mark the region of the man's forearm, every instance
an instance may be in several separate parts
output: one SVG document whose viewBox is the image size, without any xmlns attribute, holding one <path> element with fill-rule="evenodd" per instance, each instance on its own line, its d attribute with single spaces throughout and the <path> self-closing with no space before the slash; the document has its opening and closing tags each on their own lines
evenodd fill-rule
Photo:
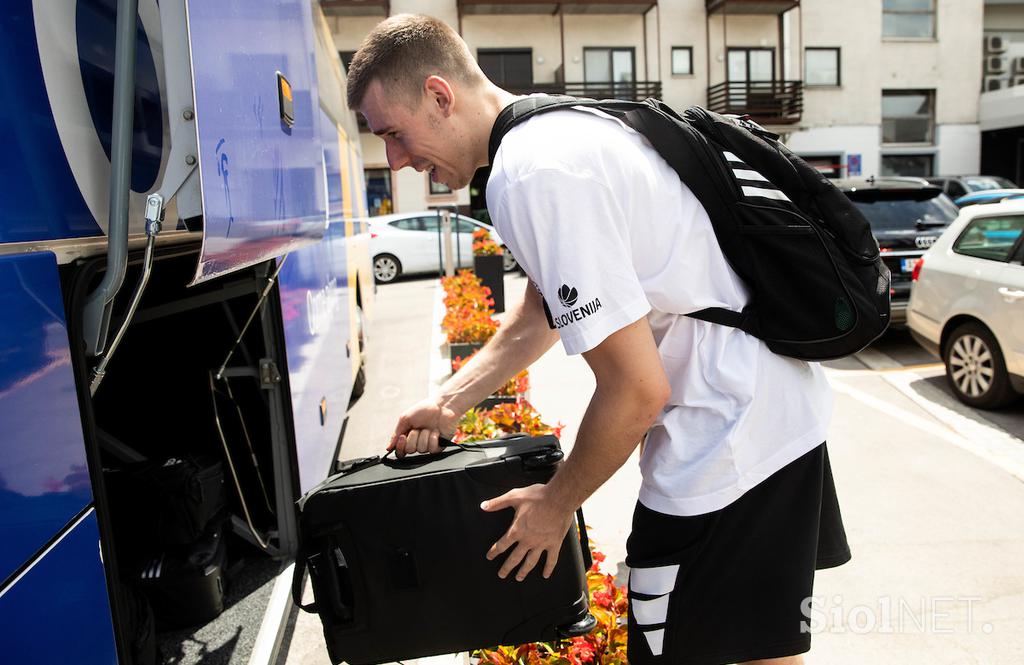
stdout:
<svg viewBox="0 0 1024 665">
<path fill-rule="evenodd" d="M 592 398 L 580 427 L 572 453 L 548 485 L 553 496 L 560 506 L 576 509 L 626 462 L 660 412 L 663 402 L 656 399 L 646 399 L 634 393 L 612 389 L 602 390 L 599 385 Z"/>
<path fill-rule="evenodd" d="M 496 334 L 479 352 L 442 386 L 438 403 L 460 414 L 468 410 L 498 389 L 513 376 L 530 365 L 548 350 L 558 338 L 557 333 L 548 327 L 540 295 L 528 285 L 524 299 L 511 309 Z"/>
</svg>

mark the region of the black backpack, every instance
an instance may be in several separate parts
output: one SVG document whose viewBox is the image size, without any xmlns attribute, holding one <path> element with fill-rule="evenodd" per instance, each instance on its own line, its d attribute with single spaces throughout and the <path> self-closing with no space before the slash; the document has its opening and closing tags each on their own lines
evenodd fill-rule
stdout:
<svg viewBox="0 0 1024 665">
<path fill-rule="evenodd" d="M 697 197 L 707 212 L 726 260 L 751 291 L 750 303 L 740 312 L 715 307 L 685 314 L 694 318 L 738 328 L 765 341 L 773 353 L 816 362 L 846 356 L 863 349 L 886 330 L 890 313 L 890 272 L 882 261 L 868 222 L 846 196 L 816 170 L 781 144 L 776 136 L 746 118 L 721 115 L 693 106 L 681 116 L 659 100 L 639 102 L 589 100 L 563 96 L 537 96 L 521 99 L 501 111 L 490 134 L 489 156 L 492 163 L 503 136 L 514 126 L 538 113 L 581 106 L 594 108 L 617 118 L 643 135 Z"/>
</svg>

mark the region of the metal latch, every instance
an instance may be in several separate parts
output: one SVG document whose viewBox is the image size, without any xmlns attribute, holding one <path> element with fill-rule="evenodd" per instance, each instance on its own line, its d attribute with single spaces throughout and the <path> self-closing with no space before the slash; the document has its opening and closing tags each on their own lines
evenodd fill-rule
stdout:
<svg viewBox="0 0 1024 665">
<path fill-rule="evenodd" d="M 263 389 L 273 389 L 281 380 L 281 376 L 275 362 L 268 358 L 260 359 L 260 387 Z"/>
</svg>

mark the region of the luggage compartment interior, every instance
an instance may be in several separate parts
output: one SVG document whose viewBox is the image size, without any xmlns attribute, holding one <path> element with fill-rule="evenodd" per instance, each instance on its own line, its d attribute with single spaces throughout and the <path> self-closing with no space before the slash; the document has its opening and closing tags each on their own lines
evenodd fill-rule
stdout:
<svg viewBox="0 0 1024 665">
<path fill-rule="evenodd" d="M 103 484 L 121 594 L 130 597 L 114 615 L 137 663 L 247 663 L 281 560 L 291 554 L 293 464 L 288 456 L 281 392 L 284 385 L 277 374 L 275 328 L 269 317 L 280 317 L 275 290 L 259 310 L 235 350 L 222 381 L 215 376 L 254 310 L 274 264 L 264 263 L 188 289 L 197 253 L 178 249 L 157 259 L 143 299 L 92 400 L 95 452 L 102 468 Z M 108 342 L 113 338 L 141 270 L 136 261 L 129 268 L 114 311 Z M 99 272 L 88 280 L 94 285 L 103 274 Z"/>
</svg>

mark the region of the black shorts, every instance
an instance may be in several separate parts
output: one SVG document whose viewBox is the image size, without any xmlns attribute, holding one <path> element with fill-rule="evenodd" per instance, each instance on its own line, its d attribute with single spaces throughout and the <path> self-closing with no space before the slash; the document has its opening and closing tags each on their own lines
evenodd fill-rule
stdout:
<svg viewBox="0 0 1024 665">
<path fill-rule="evenodd" d="M 810 650 L 810 635 L 801 625 L 808 620 L 800 606 L 812 593 L 814 570 L 841 565 L 851 559 L 824 443 L 773 474 L 724 509 L 702 515 L 681 517 L 662 514 L 637 504 L 627 548 L 630 573 L 630 601 L 628 655 L 631 665 L 714 665 L 794 655 Z"/>
</svg>

